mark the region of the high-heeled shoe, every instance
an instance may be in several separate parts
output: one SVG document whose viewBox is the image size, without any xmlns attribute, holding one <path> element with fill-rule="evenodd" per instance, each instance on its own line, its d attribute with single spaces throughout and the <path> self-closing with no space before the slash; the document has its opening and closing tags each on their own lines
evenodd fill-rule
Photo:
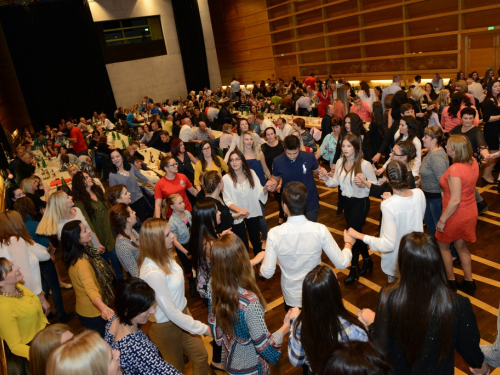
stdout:
<svg viewBox="0 0 500 375">
<path fill-rule="evenodd" d="M 475 281 L 474 280 L 470 281 L 463 280 L 461 283 L 457 283 L 457 285 L 458 289 L 467 294 L 471 296 L 474 296 L 476 289 Z"/>
<path fill-rule="evenodd" d="M 369 258 L 363 259 L 363 266 L 359 272 L 359 275 L 362 276 L 366 275 L 368 272 L 372 273 L 373 271 L 373 262 L 371 259 L 371 257 L 367 257 Z"/>
<path fill-rule="evenodd" d="M 355 280 L 359 279 L 359 268 L 355 266 L 351 266 L 349 275 L 348 276 L 345 280 L 344 278 L 344 284 L 347 285 L 352 285 L 355 281 Z"/>
</svg>

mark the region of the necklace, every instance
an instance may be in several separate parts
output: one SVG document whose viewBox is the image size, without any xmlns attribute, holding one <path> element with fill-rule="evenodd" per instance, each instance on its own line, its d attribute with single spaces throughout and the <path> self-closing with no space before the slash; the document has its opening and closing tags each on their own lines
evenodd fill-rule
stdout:
<svg viewBox="0 0 500 375">
<path fill-rule="evenodd" d="M 22 298 L 24 295 L 24 291 L 20 289 L 20 288 L 16 286 L 16 292 L 14 293 L 2 292 L 2 296 L 6 297 L 17 298 Z"/>
</svg>

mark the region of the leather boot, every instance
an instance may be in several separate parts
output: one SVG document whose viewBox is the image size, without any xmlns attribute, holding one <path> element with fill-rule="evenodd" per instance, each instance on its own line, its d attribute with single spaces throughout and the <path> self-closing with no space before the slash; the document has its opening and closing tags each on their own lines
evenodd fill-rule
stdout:
<svg viewBox="0 0 500 375">
<path fill-rule="evenodd" d="M 344 284 L 347 285 L 352 285 L 355 281 L 355 280 L 359 279 L 359 268 L 355 266 L 351 266 L 349 275 L 348 276 L 345 280 L 344 278 Z"/>
<path fill-rule="evenodd" d="M 363 266 L 359 272 L 360 277 L 361 276 L 365 276 L 368 272 L 372 273 L 373 271 L 373 262 L 371 259 L 371 257 L 367 257 L 369 258 L 363 259 Z"/>
<path fill-rule="evenodd" d="M 457 285 L 458 289 L 465 293 L 469 295 L 474 296 L 476 289 L 475 281 L 474 280 L 470 281 L 463 280 L 461 283 L 457 283 Z"/>
<path fill-rule="evenodd" d="M 456 280 L 447 280 L 448 282 L 448 284 L 450 288 L 451 289 L 455 292 L 456 292 L 458 287 L 457 284 Z"/>
</svg>

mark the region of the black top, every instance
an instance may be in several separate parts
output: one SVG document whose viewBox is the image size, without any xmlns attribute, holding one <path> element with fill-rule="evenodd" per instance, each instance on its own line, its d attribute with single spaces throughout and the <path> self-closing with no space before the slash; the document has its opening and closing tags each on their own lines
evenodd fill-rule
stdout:
<svg viewBox="0 0 500 375">
<path fill-rule="evenodd" d="M 163 142 L 161 143 L 162 147 L 161 147 L 160 151 L 166 153 L 170 153 L 171 149 L 172 140 L 174 139 L 170 138 L 168 142 Z"/>
<path fill-rule="evenodd" d="M 222 108 L 219 113 L 218 115 L 218 119 L 221 125 L 222 124 L 227 124 L 225 123 L 231 124 L 233 123 L 231 114 L 226 108 Z"/>
<path fill-rule="evenodd" d="M 325 115 L 322 120 L 321 125 L 321 132 L 322 130 L 321 140 L 323 140 L 326 136 L 332 132 L 331 127 L 331 121 L 332 117 L 330 115 L 326 114 Z"/>
<path fill-rule="evenodd" d="M 89 142 L 88 148 L 91 149 L 95 149 L 93 148 L 97 147 L 98 143 L 99 142 L 94 139 L 91 139 Z"/>
<path fill-rule="evenodd" d="M 111 149 L 107 143 L 98 143 L 97 146 L 97 151 L 101 153 L 106 153 L 104 154 L 110 155 L 110 154 L 113 150 Z"/>
<path fill-rule="evenodd" d="M 473 368 L 480 368 L 484 360 L 484 356 L 479 347 L 480 337 L 476 319 L 469 299 L 453 292 L 454 301 L 453 306 L 453 320 L 451 345 L 444 359 L 438 364 L 440 339 L 439 325 L 436 318 L 432 319 L 422 346 L 422 352 L 414 370 L 408 367 L 402 347 L 398 344 L 396 331 L 393 338 L 389 337 L 387 323 L 391 305 L 391 296 L 389 297 L 388 306 L 385 316 L 378 308 L 375 323 L 369 328 L 373 328 L 373 340 L 378 341 L 386 351 L 396 374 L 415 375 L 419 374 L 432 375 L 454 375 L 454 348 L 460 354 L 467 364 Z M 422 327 L 415 327 L 415 329 L 422 329 Z"/>
<path fill-rule="evenodd" d="M 20 186 L 21 181 L 29 177 L 35 173 L 36 167 L 30 164 L 26 164 L 24 161 L 20 161 L 15 168 L 15 180 L 18 186 Z"/>
<path fill-rule="evenodd" d="M 230 209 L 218 199 L 215 199 L 209 196 L 208 196 L 203 199 L 210 200 L 211 200 L 216 204 L 217 208 L 221 213 L 221 222 L 219 226 L 218 227 L 219 232 L 229 229 L 232 227 L 234 220 L 231 213 Z"/>
<path fill-rule="evenodd" d="M 487 145 L 483 133 L 479 127 L 473 126 L 466 132 L 462 132 L 462 125 L 457 125 L 449 132 L 451 135 L 456 134 L 460 135 L 460 134 L 464 135 L 469 139 L 471 143 L 474 156 L 481 166 L 481 156 L 480 154 L 481 150 L 486 149 Z"/>
<path fill-rule="evenodd" d="M 8 168 L 10 172 L 14 177 L 15 179 L 15 171 L 17 166 L 21 161 L 22 163 L 21 159 L 16 156 L 13 160 L 9 163 Z"/>
<path fill-rule="evenodd" d="M 278 156 L 284 153 L 284 149 L 283 145 L 281 141 L 278 141 L 277 145 L 273 147 L 269 146 L 269 144 L 265 143 L 261 145 L 261 149 L 264 154 L 266 164 L 272 176 L 272 174 L 273 160 Z"/>
<path fill-rule="evenodd" d="M 162 130 L 156 130 L 158 131 L 154 132 L 150 141 L 146 142 L 147 147 L 151 147 L 156 149 L 160 151 L 162 151 L 162 143 L 160 135 L 161 131 Z"/>
<path fill-rule="evenodd" d="M 194 126 L 198 126 L 200 121 L 204 122 L 208 125 L 209 122 L 207 117 L 204 112 L 200 112 L 200 115 L 198 116 L 194 115 L 192 119 L 192 122 Z"/>
<path fill-rule="evenodd" d="M 194 184 L 194 169 L 193 167 L 190 159 L 186 152 L 185 154 L 184 152 L 184 162 L 182 162 L 179 158 L 174 156 L 174 158 L 178 164 L 178 173 L 181 173 L 185 175 L 192 184 Z"/>
<path fill-rule="evenodd" d="M 425 111 L 423 110 L 420 102 L 417 102 L 411 98 L 409 100 L 409 104 L 411 104 L 413 108 L 415 113 L 415 117 L 417 121 L 417 124 L 419 124 L 418 132 L 418 136 L 421 140 L 423 137 L 423 132 L 424 126 L 425 116 L 421 117 L 416 116 L 418 112 L 419 113 L 425 113 Z M 398 122 L 398 126 L 399 128 L 399 124 Z"/>
<path fill-rule="evenodd" d="M 26 193 L 26 197 L 30 198 L 34 204 L 35 205 L 35 209 L 37 213 L 40 213 L 41 208 L 45 208 L 46 206 L 46 202 L 42 201 L 38 195 L 30 193 Z"/>
</svg>

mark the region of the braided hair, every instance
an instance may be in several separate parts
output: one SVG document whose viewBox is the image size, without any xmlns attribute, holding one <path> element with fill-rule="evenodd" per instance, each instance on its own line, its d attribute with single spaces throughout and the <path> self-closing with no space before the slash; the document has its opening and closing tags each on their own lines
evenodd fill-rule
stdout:
<svg viewBox="0 0 500 375">
<path fill-rule="evenodd" d="M 408 181 L 409 177 L 409 171 L 407 167 L 403 162 L 399 161 L 394 161 L 394 160 L 389 163 L 387 168 L 386 173 L 388 180 L 392 187 L 396 190 L 401 190 L 408 189 L 409 185 Z"/>
</svg>

